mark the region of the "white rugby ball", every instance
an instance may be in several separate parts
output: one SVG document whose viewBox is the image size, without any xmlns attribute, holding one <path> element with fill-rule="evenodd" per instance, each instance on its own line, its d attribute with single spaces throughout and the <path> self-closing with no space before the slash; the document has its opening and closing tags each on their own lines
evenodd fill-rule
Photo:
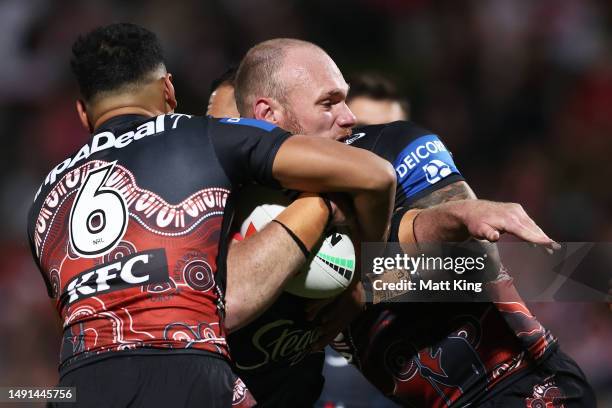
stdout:
<svg viewBox="0 0 612 408">
<path fill-rule="evenodd" d="M 346 289 L 352 280 L 355 272 L 355 251 L 350 238 L 347 234 L 340 232 L 334 232 L 325 237 L 316 254 L 312 258 L 310 264 L 305 267 L 294 277 L 289 280 L 285 287 L 286 292 L 302 297 L 317 299 L 329 298 L 337 295 Z M 240 233 L 245 238 L 259 231 L 285 209 L 284 205 L 266 204 L 256 208 L 242 223 Z"/>
</svg>

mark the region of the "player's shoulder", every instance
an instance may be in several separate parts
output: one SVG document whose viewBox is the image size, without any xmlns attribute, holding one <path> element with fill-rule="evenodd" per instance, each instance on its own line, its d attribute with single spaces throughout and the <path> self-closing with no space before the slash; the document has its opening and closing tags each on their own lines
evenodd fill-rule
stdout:
<svg viewBox="0 0 612 408">
<path fill-rule="evenodd" d="M 392 161 L 399 152 L 409 146 L 420 141 L 430 138 L 438 140 L 438 137 L 432 132 L 410 121 L 396 121 L 388 123 L 376 125 L 371 125 L 355 128 L 352 135 L 345 142 L 348 144 L 371 151 Z"/>
<path fill-rule="evenodd" d="M 228 136 L 230 133 L 234 139 L 238 136 L 249 137 L 255 135 L 267 135 L 270 133 L 278 133 L 280 129 L 275 125 L 268 122 L 250 118 L 217 118 L 210 116 L 201 116 L 176 113 L 166 115 L 166 123 L 168 128 L 177 129 L 179 132 L 184 131 L 196 130 L 199 132 L 203 130 L 214 140 L 231 140 Z"/>
<path fill-rule="evenodd" d="M 215 118 L 208 116 L 206 118 L 211 125 L 216 129 L 220 129 L 222 131 L 237 131 L 272 132 L 276 129 L 280 129 L 275 125 L 266 121 L 250 118 Z"/>
<path fill-rule="evenodd" d="M 381 125 L 381 129 L 379 130 L 381 137 L 388 138 L 400 138 L 406 141 L 416 139 L 423 136 L 432 135 L 433 132 L 411 121 L 396 121 Z"/>
<path fill-rule="evenodd" d="M 350 137 L 345 140 L 345 143 L 360 147 L 377 143 L 381 140 L 386 139 L 397 141 L 400 140 L 407 142 L 419 138 L 419 137 L 433 134 L 434 133 L 410 121 L 397 121 L 388 123 L 363 126 L 354 128 Z"/>
</svg>

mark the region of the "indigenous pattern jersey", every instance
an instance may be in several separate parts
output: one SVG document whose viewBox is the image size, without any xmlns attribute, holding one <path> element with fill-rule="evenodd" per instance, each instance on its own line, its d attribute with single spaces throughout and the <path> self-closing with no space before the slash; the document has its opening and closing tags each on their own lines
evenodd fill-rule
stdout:
<svg viewBox="0 0 612 408">
<path fill-rule="evenodd" d="M 332 343 L 332 347 L 360 369 L 366 378 L 387 396 L 402 405 L 420 407 L 441 407 L 460 406 L 504 389 L 504 384 L 509 384 L 534 368 L 532 356 L 521 345 L 523 336 L 539 337 L 546 342 L 546 350 L 552 350 L 553 340 L 521 302 L 514 306 L 514 311 L 501 311 L 492 303 L 398 303 L 379 304 L 370 308 L 355 321 Z M 517 335 L 506 321 L 507 317 L 522 321 L 522 326 L 531 330 Z"/>
<path fill-rule="evenodd" d="M 266 312 L 249 325 L 231 334 L 228 338 L 237 372 L 262 406 L 282 406 L 299 400 L 304 406 L 311 405 L 317 400 L 323 385 L 321 373 L 324 357 L 324 352 L 310 353 L 310 345 L 318 338 L 317 323 L 306 320 L 304 310 L 307 300 L 284 292 Z M 369 150 L 392 163 L 398 175 L 396 198 L 396 207 L 407 205 L 416 199 L 463 178 L 457 169 L 448 150 L 437 136 L 409 122 L 395 122 L 390 124 L 369 126 L 355 129 L 345 143 Z M 275 203 L 287 205 L 287 198 L 276 192 L 257 188 L 243 199 L 239 200 L 241 208 L 237 209 L 237 220 L 242 221 L 257 205 Z"/>
<path fill-rule="evenodd" d="M 138 352 L 181 349 L 185 352 L 213 353 L 226 357 L 228 353 L 223 326 L 223 294 L 225 282 L 225 224 L 230 217 L 233 192 L 245 183 L 257 182 L 275 188 L 279 187 L 272 176 L 272 164 L 277 150 L 289 134 L 267 123 L 246 119 L 213 119 L 180 114 L 169 114 L 152 118 L 130 115 L 116 117 L 104 123 L 84 146 L 53 169 L 41 185 L 29 214 L 28 233 L 33 253 L 63 322 L 64 335 L 61 347 L 60 370 L 73 368 L 90 359 L 113 356 L 112 352 L 127 350 Z"/>
<path fill-rule="evenodd" d="M 371 307 L 334 341 L 331 346 L 359 368 L 369 381 L 386 395 L 403 405 L 435 407 L 459 406 L 480 397 L 507 378 L 531 366 L 528 362 L 543 359 L 556 343 L 554 337 L 537 321 L 520 298 L 508 275 L 485 286 L 492 303 L 383 303 Z M 408 126 L 417 135 L 413 141 L 394 147 L 407 124 L 398 122 L 386 125 L 387 129 L 377 138 L 369 138 L 368 127 L 358 130 L 347 140 L 355 146 L 389 153 L 383 156 L 394 163 L 398 180 L 397 209 L 454 181 L 461 179 L 445 147 L 436 137 L 421 129 Z"/>
</svg>

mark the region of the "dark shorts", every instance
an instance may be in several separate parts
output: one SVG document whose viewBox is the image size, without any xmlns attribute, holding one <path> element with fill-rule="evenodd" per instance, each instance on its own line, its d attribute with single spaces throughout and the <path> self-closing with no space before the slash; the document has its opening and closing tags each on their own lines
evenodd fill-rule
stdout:
<svg viewBox="0 0 612 408">
<path fill-rule="evenodd" d="M 125 355 L 99 360 L 70 371 L 61 377 L 59 387 L 76 387 L 76 403 L 49 404 L 50 407 L 217 407 L 246 407 L 254 405 L 254 401 L 243 383 L 232 371 L 229 364 L 221 358 L 199 354 L 134 355 Z"/>
<path fill-rule="evenodd" d="M 313 407 L 321 394 L 324 383 L 324 378 L 322 374 L 325 356 L 324 352 L 310 353 L 301 361 L 293 366 L 287 367 L 281 367 L 263 372 L 250 373 L 246 371 L 236 371 L 245 382 L 257 401 L 257 408 L 308 407 Z"/>
<path fill-rule="evenodd" d="M 560 350 L 556 350 L 544 361 L 520 379 L 516 380 L 510 378 L 511 384 L 495 393 L 492 397 L 485 398 L 471 405 L 483 408 L 495 408 L 500 407 L 519 408 L 588 408 L 597 406 L 594 392 L 582 371 L 572 359 Z"/>
</svg>

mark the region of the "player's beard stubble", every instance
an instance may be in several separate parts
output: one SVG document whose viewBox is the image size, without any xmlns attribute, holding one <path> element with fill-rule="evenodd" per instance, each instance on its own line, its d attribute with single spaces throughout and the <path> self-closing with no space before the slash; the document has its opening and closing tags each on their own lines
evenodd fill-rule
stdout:
<svg viewBox="0 0 612 408">
<path fill-rule="evenodd" d="M 293 134 L 307 134 L 304 128 L 300 124 L 294 112 L 290 108 L 286 108 L 286 122 L 280 126 Z"/>
<path fill-rule="evenodd" d="M 286 119 L 285 119 L 284 123 L 280 124 L 280 127 L 292 133 L 293 134 L 312 135 L 312 132 L 309 132 L 302 126 L 297 118 L 297 115 L 290 108 L 286 108 L 285 115 Z M 341 134 L 335 134 L 327 136 L 340 141 L 348 137 L 352 134 L 352 128 L 341 128 L 337 131 Z"/>
</svg>

